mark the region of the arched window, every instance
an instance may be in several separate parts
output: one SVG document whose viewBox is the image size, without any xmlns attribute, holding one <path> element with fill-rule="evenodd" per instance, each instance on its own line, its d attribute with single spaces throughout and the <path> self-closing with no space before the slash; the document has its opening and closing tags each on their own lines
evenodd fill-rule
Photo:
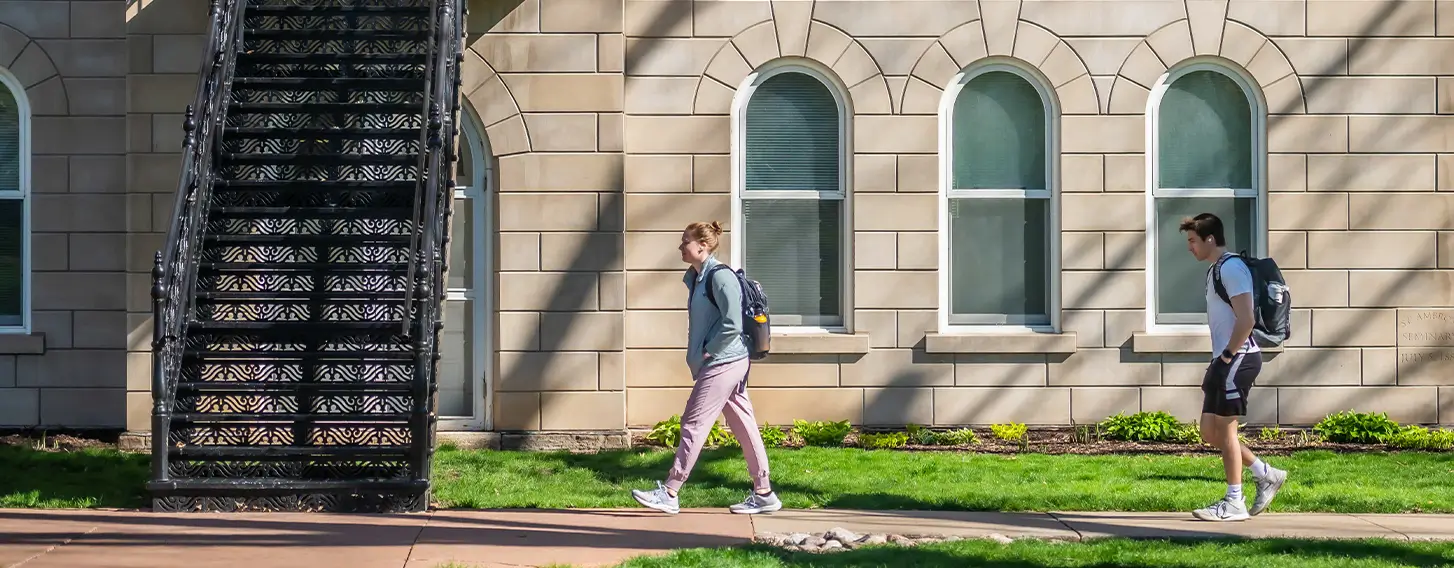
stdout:
<svg viewBox="0 0 1454 568">
<path fill-rule="evenodd" d="M 29 215 L 28 201 L 30 178 L 30 116 L 24 89 L 8 71 L 0 70 L 0 330 L 26 331 L 29 327 L 30 252 Z"/>
<path fill-rule="evenodd" d="M 1035 71 L 1008 61 L 997 61 L 960 73 L 946 91 L 941 108 L 941 175 L 944 203 L 941 212 L 941 327 L 1007 326 L 1049 331 L 1058 326 L 1058 232 L 1056 101 Z"/>
<path fill-rule="evenodd" d="M 835 81 L 824 71 L 804 64 L 786 63 L 762 69 L 749 77 L 734 106 L 735 151 L 733 250 L 749 275 L 761 283 L 772 304 L 775 329 L 838 329 L 847 328 L 849 288 L 849 212 L 844 171 L 847 161 L 846 102 Z"/>
<path fill-rule="evenodd" d="M 1212 62 L 1196 62 L 1169 71 L 1154 89 L 1149 103 L 1150 139 L 1147 162 L 1150 172 L 1148 262 L 1150 329 L 1206 324 L 1205 288 L 1206 266 L 1191 256 L 1184 245 L 1185 236 L 1177 229 L 1182 218 L 1206 212 L 1215 214 L 1224 221 L 1228 250 L 1264 254 L 1263 154 L 1265 121 L 1259 96 L 1243 74 Z"/>
</svg>

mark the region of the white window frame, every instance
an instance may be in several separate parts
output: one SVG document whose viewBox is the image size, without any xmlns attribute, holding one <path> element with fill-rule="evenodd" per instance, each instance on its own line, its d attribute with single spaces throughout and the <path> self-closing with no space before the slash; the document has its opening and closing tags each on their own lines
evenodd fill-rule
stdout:
<svg viewBox="0 0 1454 568">
<path fill-rule="evenodd" d="M 21 325 L 0 326 L 0 334 L 30 334 L 33 323 L 32 310 L 32 265 L 33 259 L 31 215 L 32 204 L 31 199 L 31 112 L 26 91 L 19 80 L 6 68 L 0 67 L 0 85 L 9 90 L 17 105 L 18 117 L 18 187 L 14 190 L 0 190 L 0 199 L 22 201 L 21 255 L 22 259 L 21 280 L 22 290 Z"/>
<path fill-rule="evenodd" d="M 471 271 L 471 286 L 467 288 L 446 288 L 446 301 L 469 301 L 471 316 L 470 342 L 467 348 L 471 386 L 472 416 L 449 416 L 441 413 L 438 419 L 440 429 L 454 431 L 493 430 L 493 362 L 491 358 L 494 338 L 493 280 L 489 278 L 494 265 L 493 226 L 493 161 L 483 129 L 468 104 L 461 106 L 458 144 L 469 149 L 472 163 L 467 166 L 470 176 L 468 180 L 457 179 L 452 198 L 466 201 L 467 207 L 454 209 L 453 215 L 471 215 L 471 236 L 451 235 L 451 239 L 471 238 L 472 258 L 468 259 Z"/>
<path fill-rule="evenodd" d="M 1244 70 L 1232 63 L 1217 57 L 1204 56 L 1190 59 L 1171 68 L 1158 79 L 1148 98 L 1146 114 L 1146 172 L 1146 274 L 1146 330 L 1154 334 L 1209 334 L 1208 323 L 1157 323 L 1157 284 L 1159 247 L 1173 245 L 1158 242 L 1156 198 L 1254 198 L 1254 214 L 1251 252 L 1259 256 L 1267 255 L 1267 105 L 1257 82 Z M 1252 181 L 1254 188 L 1159 188 L 1159 138 L 1160 102 L 1171 84 L 1185 75 L 1200 71 L 1212 71 L 1232 79 L 1242 90 L 1248 101 L 1252 122 Z"/>
<path fill-rule="evenodd" d="M 1036 69 L 1018 60 L 1005 57 L 992 57 L 977 62 L 958 73 L 942 94 L 939 111 L 939 257 L 938 282 L 939 294 L 938 329 L 945 334 L 988 333 L 1059 333 L 1061 318 L 1060 152 L 1061 138 L 1059 124 L 1061 114 L 1057 96 L 1046 86 L 1051 83 Z M 1035 323 L 1028 314 L 1007 314 L 1003 317 L 981 315 L 958 318 L 952 315 L 950 200 L 963 198 L 1009 198 L 1050 200 L 1046 230 L 1048 234 L 1048 323 Z M 953 189 L 953 109 L 962 90 L 973 79 L 990 72 L 1009 72 L 1027 81 L 1040 96 L 1045 118 L 1045 189 Z"/>
<path fill-rule="evenodd" d="M 748 75 L 737 91 L 731 110 L 732 135 L 730 148 L 732 164 L 731 200 L 732 204 L 730 240 L 735 261 L 740 266 L 746 266 L 742 201 L 746 199 L 842 200 L 842 224 L 840 273 L 839 277 L 841 322 L 836 323 L 826 317 L 823 321 L 807 320 L 799 324 L 784 321 L 785 316 L 774 315 L 773 333 L 778 334 L 851 333 L 853 329 L 854 254 L 853 204 L 850 193 L 852 185 L 852 107 L 846 95 L 847 89 L 831 70 L 810 59 L 795 57 L 786 57 L 770 61 Z M 747 198 L 745 189 L 746 109 L 755 90 L 768 79 L 784 73 L 801 73 L 820 81 L 832 96 L 838 110 L 840 146 L 838 169 L 840 188 L 836 191 L 753 191 Z"/>
</svg>

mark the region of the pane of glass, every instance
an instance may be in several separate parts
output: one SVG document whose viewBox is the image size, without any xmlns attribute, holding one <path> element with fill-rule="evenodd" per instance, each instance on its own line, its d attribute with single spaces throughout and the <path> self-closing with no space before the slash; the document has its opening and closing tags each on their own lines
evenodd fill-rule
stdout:
<svg viewBox="0 0 1454 568">
<path fill-rule="evenodd" d="M 474 183 L 472 177 L 474 156 L 469 143 L 470 136 L 466 133 L 473 123 L 465 119 L 461 112 L 461 132 L 456 142 L 457 146 L 457 154 L 459 158 L 456 164 L 456 185 L 470 185 Z"/>
<path fill-rule="evenodd" d="M 1205 289 L 1208 264 L 1196 260 L 1187 249 L 1186 236 L 1177 229 L 1183 218 L 1203 213 L 1213 213 L 1223 220 L 1228 250 L 1235 252 L 1254 251 L 1255 198 L 1156 198 L 1157 235 L 1157 264 L 1156 287 L 1158 323 L 1205 323 Z"/>
<path fill-rule="evenodd" d="M 1159 162 L 1160 188 L 1252 188 L 1252 142 L 1251 111 L 1247 95 L 1235 81 L 1223 74 L 1211 71 L 1196 71 L 1179 78 L 1168 87 L 1159 107 Z"/>
<path fill-rule="evenodd" d="M 24 201 L 19 199 L 0 199 L 0 326 L 19 326 L 24 324 L 23 311 L 25 293 L 23 280 L 25 247 L 24 242 L 24 222 L 23 211 Z"/>
<path fill-rule="evenodd" d="M 955 315 L 1010 316 L 1030 316 L 1033 323 L 1049 323 L 1049 242 L 1048 237 L 1049 199 L 949 199 L 950 219 L 951 313 Z"/>
<path fill-rule="evenodd" d="M 20 138 L 20 114 L 17 102 L 13 94 L 8 88 L 0 86 L 0 190 L 15 191 L 19 190 Z"/>
<path fill-rule="evenodd" d="M 826 86 L 815 78 L 801 73 L 783 73 L 766 79 L 753 93 L 746 110 L 745 190 L 840 190 L 839 165 L 840 161 L 839 116 L 837 104 Z"/>
<path fill-rule="evenodd" d="M 472 263 L 474 251 L 473 239 L 472 199 L 455 199 L 451 221 L 448 269 L 448 290 L 465 290 L 472 286 Z"/>
<path fill-rule="evenodd" d="M 759 282 L 768 298 L 771 312 L 775 315 L 808 317 L 823 316 L 841 317 L 842 233 L 842 201 L 807 199 L 783 200 L 747 199 L 742 202 L 743 209 L 746 273 Z"/>
<path fill-rule="evenodd" d="M 1045 111 L 1040 95 L 1032 85 L 1015 73 L 995 71 L 975 77 L 958 94 L 953 111 L 953 187 L 959 189 L 1045 189 Z"/>
<path fill-rule="evenodd" d="M 440 341 L 441 358 L 437 368 L 439 384 L 438 411 L 439 416 L 462 417 L 472 417 L 474 410 L 475 383 L 472 365 L 472 302 L 467 300 L 445 301 L 444 308 L 444 326 Z"/>
</svg>

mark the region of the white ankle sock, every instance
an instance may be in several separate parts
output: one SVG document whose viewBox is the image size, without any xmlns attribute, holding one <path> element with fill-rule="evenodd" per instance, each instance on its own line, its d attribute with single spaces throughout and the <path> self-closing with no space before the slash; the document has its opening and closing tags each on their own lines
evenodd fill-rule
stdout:
<svg viewBox="0 0 1454 568">
<path fill-rule="evenodd" d="M 1229 484 L 1227 489 L 1226 498 L 1237 501 L 1244 501 L 1241 484 Z"/>
<path fill-rule="evenodd" d="M 1259 459 L 1255 459 L 1250 466 L 1253 477 L 1260 479 L 1266 477 L 1269 472 L 1270 468 L 1266 463 Z"/>
</svg>

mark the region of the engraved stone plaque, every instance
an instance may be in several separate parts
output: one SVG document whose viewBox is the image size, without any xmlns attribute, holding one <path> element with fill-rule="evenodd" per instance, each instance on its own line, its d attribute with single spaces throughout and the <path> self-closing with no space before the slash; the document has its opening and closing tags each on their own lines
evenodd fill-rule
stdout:
<svg viewBox="0 0 1454 568">
<path fill-rule="evenodd" d="M 1397 384 L 1402 385 L 1454 385 L 1454 348 L 1413 347 L 1415 348 L 1398 348 L 1398 371 Z"/>
<path fill-rule="evenodd" d="M 1398 309 L 1398 346 L 1454 347 L 1454 309 Z"/>
</svg>

